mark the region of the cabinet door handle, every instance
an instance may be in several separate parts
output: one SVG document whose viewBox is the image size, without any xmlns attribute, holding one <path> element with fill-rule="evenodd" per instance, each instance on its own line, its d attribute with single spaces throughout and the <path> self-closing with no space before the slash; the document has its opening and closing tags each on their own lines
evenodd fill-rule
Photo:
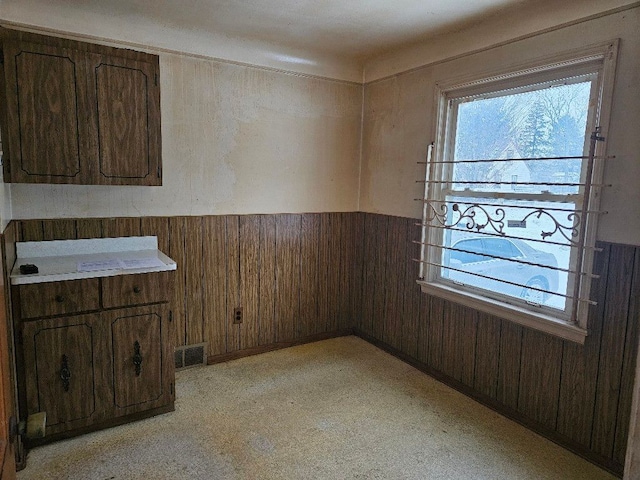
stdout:
<svg viewBox="0 0 640 480">
<path fill-rule="evenodd" d="M 65 301 L 65 297 L 62 295 L 58 295 L 55 297 L 55 301 L 59 303 L 63 303 Z"/>
<path fill-rule="evenodd" d="M 141 288 L 138 286 L 134 286 L 133 288 L 133 292 L 136 293 L 136 294 L 141 292 Z"/>
<path fill-rule="evenodd" d="M 134 345 L 134 349 L 133 364 L 134 362 L 136 376 L 140 376 L 141 372 L 141 367 L 143 359 L 140 345 L 138 341 L 135 341 Z"/>
<path fill-rule="evenodd" d="M 71 373 L 69 368 L 67 356 L 62 354 L 62 361 L 60 373 L 60 378 L 62 381 L 63 387 L 65 392 L 69 392 L 70 384 Z"/>
</svg>

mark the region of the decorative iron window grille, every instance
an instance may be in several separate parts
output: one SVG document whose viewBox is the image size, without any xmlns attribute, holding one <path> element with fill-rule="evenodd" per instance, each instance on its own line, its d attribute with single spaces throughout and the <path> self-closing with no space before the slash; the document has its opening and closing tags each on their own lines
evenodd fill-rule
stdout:
<svg viewBox="0 0 640 480">
<path fill-rule="evenodd" d="M 613 157 L 604 155 L 604 137 L 596 122 L 607 124 L 617 41 L 592 48 L 589 55 L 529 69 L 439 91 L 438 154 L 433 159 L 434 143 L 429 146 L 425 164 L 424 196 L 415 200 L 423 204 L 422 228 L 421 247 L 419 282 L 425 292 L 468 303 L 475 307 L 487 301 L 489 313 L 509 311 L 528 319 L 519 322 L 527 325 L 540 319 L 575 327 L 581 332 L 573 331 L 564 337 L 579 341 L 586 335 L 588 307 L 597 303 L 589 297 L 591 280 L 598 277 L 591 272 L 595 248 L 595 225 L 600 214 L 599 201 L 604 161 Z M 557 87 L 582 89 L 582 134 L 575 136 L 581 143 L 570 148 L 549 148 L 549 154 L 534 150 L 532 155 L 520 155 L 514 141 L 503 142 L 500 150 L 483 156 L 474 154 L 465 157 L 458 149 L 458 130 L 475 134 L 463 139 L 467 146 L 480 135 L 473 127 L 462 128 L 465 112 L 488 105 L 496 99 L 509 107 L 517 106 L 517 96 L 554 92 Z M 556 332 L 555 327 L 544 327 L 544 331 Z M 484 128 L 494 128 L 488 120 Z"/>
</svg>

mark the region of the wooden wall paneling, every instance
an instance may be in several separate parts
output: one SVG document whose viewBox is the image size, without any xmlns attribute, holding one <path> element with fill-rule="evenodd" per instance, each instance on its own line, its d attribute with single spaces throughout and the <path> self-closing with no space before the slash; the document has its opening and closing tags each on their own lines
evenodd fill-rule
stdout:
<svg viewBox="0 0 640 480">
<path fill-rule="evenodd" d="M 204 341 L 203 295 L 203 236 L 202 217 L 195 216 L 185 218 L 184 230 L 185 240 L 185 298 L 186 304 L 185 335 L 185 344 L 198 344 Z"/>
<path fill-rule="evenodd" d="M 103 237 L 102 229 L 102 225 L 103 221 L 99 218 L 88 218 L 84 219 L 76 219 L 76 230 L 78 239 L 101 238 Z M 165 250 L 165 254 L 166 252 L 169 250 Z"/>
<path fill-rule="evenodd" d="M 341 287 L 341 249 L 342 237 L 340 215 L 339 213 L 321 213 L 322 231 L 327 233 L 325 239 L 328 240 L 328 250 L 323 251 L 329 255 L 324 258 L 327 263 L 327 269 L 328 315 L 325 320 L 326 322 L 325 331 L 331 332 L 338 330 L 341 302 L 340 303 Z"/>
<path fill-rule="evenodd" d="M 473 385 L 473 376 L 475 361 L 476 331 L 477 313 L 470 309 L 451 302 L 446 302 L 443 319 L 442 371 L 451 377 L 467 385 Z"/>
<path fill-rule="evenodd" d="M 298 324 L 297 337 L 304 337 L 321 332 L 321 328 L 318 309 L 319 275 L 319 242 L 321 222 L 319 214 L 306 214 L 301 216 L 300 253 L 300 320 Z"/>
<path fill-rule="evenodd" d="M 53 220 L 42 220 L 43 228 L 43 240 L 49 241 L 50 240 L 68 240 L 77 238 L 76 223 L 75 219 L 57 219 Z"/>
<path fill-rule="evenodd" d="M 278 342 L 288 341 L 294 339 L 300 312 L 298 291 L 300 282 L 299 254 L 300 250 L 300 225 L 301 215 L 295 214 L 283 214 L 276 217 L 276 230 L 277 234 L 276 245 L 276 270 L 277 287 L 276 316 L 276 338 Z"/>
<path fill-rule="evenodd" d="M 331 234 L 330 227 L 331 225 L 325 213 L 318 214 L 319 220 L 318 255 L 319 259 L 318 268 L 318 322 L 314 332 L 326 331 L 329 318 L 332 312 L 331 305 L 332 301 L 331 297 L 330 282 L 331 244 L 330 238 Z"/>
<path fill-rule="evenodd" d="M 473 388 L 478 391 L 492 398 L 496 398 L 497 383 L 498 379 L 500 344 L 500 330 L 501 324 L 500 319 L 485 313 L 478 312 L 477 317 L 477 330 L 475 354 L 475 369 L 473 377 Z"/>
<path fill-rule="evenodd" d="M 421 313 L 421 300 L 426 297 L 421 291 L 419 286 L 416 282 L 419 275 L 419 264 L 413 260 L 419 258 L 419 245 L 412 243 L 420 239 L 420 229 L 414 224 L 418 221 L 410 218 L 405 220 L 405 231 L 406 237 L 403 241 L 407 244 L 407 252 L 403 260 L 406 264 L 404 279 L 400 280 L 404 294 L 402 321 L 401 351 L 415 358 L 419 358 L 418 353 L 418 345 L 419 329 Z"/>
<path fill-rule="evenodd" d="M 598 374 L 591 444 L 591 450 L 610 459 L 613 454 L 616 423 L 621 385 L 621 375 L 623 367 L 625 339 L 627 327 L 635 251 L 634 247 L 619 245 L 612 245 L 609 263 L 609 274 L 606 291 L 606 298 Z"/>
<path fill-rule="evenodd" d="M 522 342 L 521 367 L 518 397 L 518 410 L 526 416 L 553 430 L 556 426 L 562 357 L 562 339 L 528 329 L 524 329 Z"/>
<path fill-rule="evenodd" d="M 141 236 L 141 219 L 138 217 L 120 217 L 118 218 L 107 218 L 103 219 L 103 235 L 105 238 L 110 237 Z"/>
<path fill-rule="evenodd" d="M 208 345 L 208 355 L 212 356 L 227 353 L 227 300 L 227 288 L 226 219 L 222 216 L 204 216 L 203 221 L 203 312 L 205 320 L 204 329 L 204 338 Z"/>
<path fill-rule="evenodd" d="M 259 345 L 259 304 L 260 282 L 259 274 L 260 246 L 260 215 L 247 215 L 239 217 L 240 241 L 240 304 L 243 309 L 243 321 L 240 327 L 240 349 L 252 348 Z"/>
<path fill-rule="evenodd" d="M 385 268 L 385 278 L 387 286 L 384 291 L 385 300 L 384 307 L 383 341 L 394 348 L 400 350 L 402 346 L 402 320 L 404 305 L 404 296 L 406 287 L 404 283 L 405 273 L 408 267 L 407 263 L 406 220 L 400 217 L 390 217 L 388 225 L 388 245 Z"/>
<path fill-rule="evenodd" d="M 170 217 L 169 222 L 170 239 L 169 242 L 169 255 L 177 264 L 174 291 L 174 297 L 171 306 L 172 316 L 174 324 L 175 340 L 175 346 L 177 347 L 185 345 L 186 329 L 186 301 L 185 297 L 186 275 L 185 234 L 185 221 L 184 217 Z"/>
<path fill-rule="evenodd" d="M 426 319 L 425 325 L 426 329 L 426 335 L 423 347 L 426 353 L 427 364 L 437 370 L 442 370 L 443 360 L 443 347 L 444 325 L 445 306 L 446 302 L 442 299 L 434 296 L 429 296 L 429 302 L 427 302 L 429 310 L 424 312 Z"/>
<path fill-rule="evenodd" d="M 353 235 L 351 239 L 353 255 L 352 259 L 350 285 L 350 293 L 351 327 L 360 327 L 362 314 L 362 296 L 364 245 L 364 224 L 365 214 L 361 212 L 355 212 L 351 214 L 353 225 Z"/>
<path fill-rule="evenodd" d="M 275 342 L 276 338 L 275 322 L 276 288 L 276 220 L 274 215 L 264 215 L 260 217 L 260 263 L 259 274 L 260 280 L 259 303 L 259 345 L 267 345 Z"/>
<path fill-rule="evenodd" d="M 353 214 L 349 213 L 339 213 L 338 216 L 340 224 L 341 239 L 340 240 L 340 278 L 338 296 L 338 318 L 336 330 L 344 330 L 353 326 L 351 308 L 352 283 L 351 282 L 353 266 L 353 259 L 355 255 L 356 249 L 353 239 L 355 232 L 355 227 Z"/>
<path fill-rule="evenodd" d="M 41 220 L 20 220 L 20 231 L 19 240 L 24 242 L 29 241 L 44 241 L 44 234 L 43 225 Z"/>
<path fill-rule="evenodd" d="M 378 244 L 374 251 L 375 282 L 373 291 L 369 293 L 373 295 L 373 315 L 372 322 L 373 336 L 378 339 L 383 339 L 384 333 L 385 307 L 385 292 L 388 287 L 386 266 L 390 248 L 388 240 L 388 234 L 390 217 L 385 215 L 376 215 L 374 225 L 375 230 L 373 234 Z"/>
<path fill-rule="evenodd" d="M 240 243 L 240 220 L 238 215 L 230 215 L 226 217 L 226 237 L 227 247 L 226 251 L 227 257 L 227 316 L 226 320 L 227 326 L 227 352 L 232 352 L 240 349 L 240 324 L 234 324 L 234 310 L 241 306 L 241 290 L 240 267 L 241 260 Z"/>
<path fill-rule="evenodd" d="M 376 251 L 379 247 L 378 240 L 376 236 L 376 215 L 367 213 L 364 216 L 364 237 L 362 287 L 362 304 L 360 329 L 367 335 L 373 335 L 374 302 L 376 281 Z"/>
<path fill-rule="evenodd" d="M 169 219 L 166 217 L 143 217 L 141 220 L 141 235 L 146 236 L 156 236 L 158 240 L 158 249 L 167 255 L 169 251 Z M 203 222 L 206 217 L 202 217 Z"/>
<path fill-rule="evenodd" d="M 596 253 L 594 260 L 593 273 L 601 277 L 592 279 L 591 287 L 592 297 L 598 304 L 590 307 L 588 318 L 588 325 L 589 333 L 583 345 L 567 341 L 563 342 L 563 359 L 558 412 L 557 431 L 583 445 L 590 445 L 594 408 L 594 403 L 600 351 L 600 347 L 606 297 L 610 244 L 604 245 L 600 244 L 604 251 Z"/>
<path fill-rule="evenodd" d="M 521 356 L 523 336 L 523 328 L 515 323 L 505 320 L 501 320 L 500 335 L 498 378 L 496 389 L 496 399 L 513 410 L 518 410 L 518 391 L 521 367 Z"/>
<path fill-rule="evenodd" d="M 617 418 L 613 458 L 622 465 L 624 465 L 629 431 L 629 420 L 631 416 L 633 391 L 636 367 L 636 362 L 638 346 L 638 338 L 640 318 L 640 247 L 636 247 L 632 279 L 626 336 L 624 350 L 623 366 L 621 376 L 621 387 Z"/>
</svg>

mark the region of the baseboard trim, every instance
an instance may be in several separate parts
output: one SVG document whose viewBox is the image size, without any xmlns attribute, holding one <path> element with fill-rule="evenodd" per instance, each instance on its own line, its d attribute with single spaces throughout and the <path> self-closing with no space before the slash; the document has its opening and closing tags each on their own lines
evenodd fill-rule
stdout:
<svg viewBox="0 0 640 480">
<path fill-rule="evenodd" d="M 207 357 L 207 364 L 211 365 L 224 362 L 277 350 L 328 339 L 352 335 L 354 334 L 354 330 L 350 328 L 331 332 L 325 332 L 312 335 L 289 341 L 279 342 L 253 347 L 228 353 L 213 355 Z"/>
<path fill-rule="evenodd" d="M 557 444 L 616 476 L 622 478 L 624 469 L 624 465 L 614 462 L 587 449 L 573 440 L 525 416 L 521 413 L 506 406 L 492 398 L 479 392 L 451 377 L 423 363 L 395 348 L 354 327 L 353 334 L 401 360 L 435 379 L 445 384 L 511 420 L 512 420 Z"/>
</svg>

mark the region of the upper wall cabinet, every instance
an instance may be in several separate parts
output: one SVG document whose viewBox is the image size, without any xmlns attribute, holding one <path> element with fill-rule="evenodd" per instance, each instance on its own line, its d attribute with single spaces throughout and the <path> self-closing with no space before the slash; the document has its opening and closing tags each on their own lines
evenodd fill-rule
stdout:
<svg viewBox="0 0 640 480">
<path fill-rule="evenodd" d="M 159 65 L 157 56 L 139 52 L 2 29 L 1 33 L 4 62 L 0 88 L 4 93 L 2 124 L 5 182 L 116 185 L 161 185 L 161 151 Z"/>
</svg>

